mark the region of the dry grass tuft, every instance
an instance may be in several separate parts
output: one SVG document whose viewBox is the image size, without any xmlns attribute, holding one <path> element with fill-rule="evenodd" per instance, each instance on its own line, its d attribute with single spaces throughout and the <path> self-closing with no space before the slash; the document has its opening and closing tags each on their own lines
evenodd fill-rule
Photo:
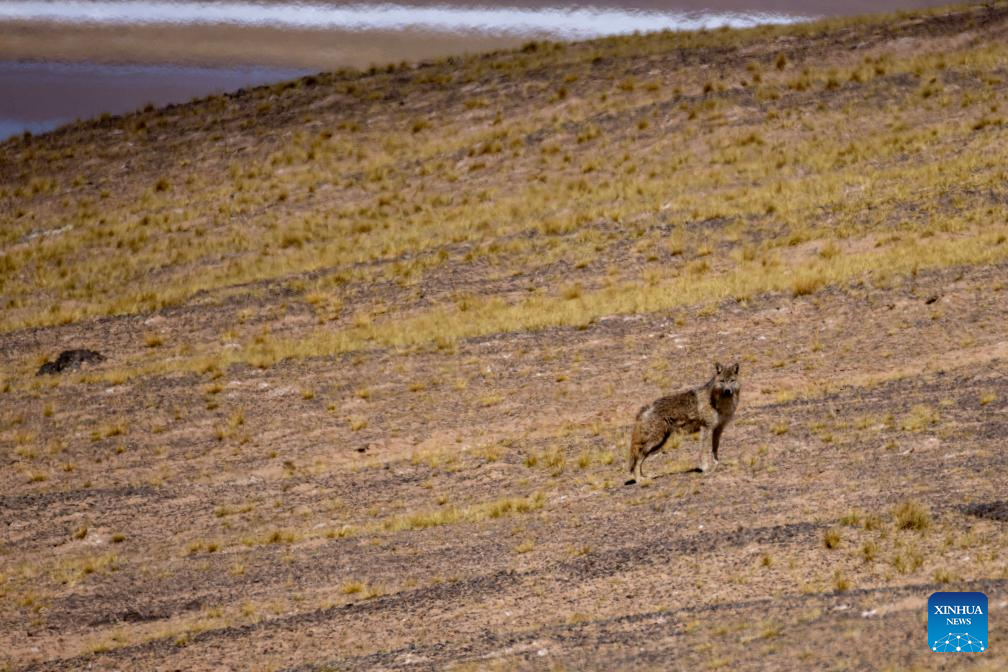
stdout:
<svg viewBox="0 0 1008 672">
<path fill-rule="evenodd" d="M 931 526 L 931 516 L 929 510 L 924 506 L 913 500 L 906 500 L 893 509 L 892 516 L 897 529 L 904 530 L 912 530 L 920 532 L 926 531 Z"/>
</svg>

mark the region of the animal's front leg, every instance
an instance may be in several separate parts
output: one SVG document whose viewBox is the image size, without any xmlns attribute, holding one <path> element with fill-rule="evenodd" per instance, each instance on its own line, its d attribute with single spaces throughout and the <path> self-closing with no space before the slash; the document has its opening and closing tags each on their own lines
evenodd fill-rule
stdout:
<svg viewBox="0 0 1008 672">
<path fill-rule="evenodd" d="M 718 425 L 711 431 L 711 450 L 713 457 L 713 468 L 716 469 L 719 464 L 718 452 L 720 440 L 724 427 L 724 425 Z"/>
<path fill-rule="evenodd" d="M 710 454 L 708 438 L 708 430 L 705 426 L 701 431 L 700 442 L 699 468 L 702 473 L 706 473 L 709 469 L 709 456 Z"/>
</svg>

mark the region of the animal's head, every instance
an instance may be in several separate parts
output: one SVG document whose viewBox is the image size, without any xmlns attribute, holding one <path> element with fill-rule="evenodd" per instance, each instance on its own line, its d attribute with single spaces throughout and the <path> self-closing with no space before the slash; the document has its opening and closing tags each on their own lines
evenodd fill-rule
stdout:
<svg viewBox="0 0 1008 672">
<path fill-rule="evenodd" d="M 715 361 L 715 375 L 713 389 L 713 393 L 716 399 L 722 399 L 728 401 L 736 400 L 740 389 L 739 376 L 739 364 L 737 363 L 727 366 L 723 366 L 719 363 Z"/>
</svg>

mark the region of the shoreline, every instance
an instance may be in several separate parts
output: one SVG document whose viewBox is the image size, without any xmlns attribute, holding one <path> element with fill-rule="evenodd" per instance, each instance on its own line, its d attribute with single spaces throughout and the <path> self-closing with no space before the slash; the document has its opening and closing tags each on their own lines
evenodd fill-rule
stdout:
<svg viewBox="0 0 1008 672">
<path fill-rule="evenodd" d="M 291 79 L 313 73 L 310 69 L 278 68 L 259 66 L 202 67 L 170 65 L 113 64 L 0 61 L 0 139 L 26 131 L 43 133 L 75 120 L 90 118 L 104 113 L 125 114 L 150 104 L 156 106 L 185 102 L 194 98 Z"/>
<path fill-rule="evenodd" d="M 626 26 L 639 24 L 642 17 L 661 18 L 650 29 L 689 30 L 722 22 L 743 25 L 760 15 L 775 23 L 803 20 L 815 14 L 844 14 L 865 9 L 855 2 L 838 10 L 825 0 L 811 3 L 801 12 L 796 0 L 763 0 L 743 8 L 737 0 L 684 0 L 662 10 L 659 0 L 617 0 L 606 7 L 572 6 L 570 33 L 578 25 L 589 34 L 557 34 L 557 26 L 564 27 L 565 13 L 543 0 L 521 0 L 507 6 L 484 8 L 445 5 L 434 0 L 416 0 L 417 5 L 377 5 L 421 24 L 390 29 L 389 16 L 369 19 L 362 5 L 325 5 L 320 20 L 337 16 L 350 21 L 346 27 L 297 27 L 295 18 L 282 25 L 246 23 L 212 23 L 214 14 L 195 18 L 196 23 L 78 23 L 42 20 L 0 19 L 0 141 L 24 130 L 43 133 L 71 120 L 96 116 L 102 113 L 125 114 L 152 102 L 157 105 L 177 103 L 238 88 L 273 83 L 309 73 L 427 61 L 515 48 L 532 40 L 568 41 L 628 32 Z M 881 9 L 940 4 L 927 0 L 915 3 L 891 2 Z M 122 72 L 129 67 L 176 70 L 129 75 Z M 60 73 L 59 65 L 77 67 L 78 78 Z M 627 19 L 628 23 L 608 25 L 598 18 Z M 277 13 L 279 3 L 265 3 L 262 10 Z M 229 3 L 209 3 L 219 14 Z M 536 9 L 542 9 L 545 18 L 535 24 Z M 270 76 L 249 75 L 253 70 Z M 375 23 L 352 23 L 367 19 Z"/>
<path fill-rule="evenodd" d="M 361 68 L 405 61 L 416 61 L 516 47 L 532 39 L 542 39 L 545 35 L 494 35 L 437 31 L 362 31 L 319 29 L 296 29 L 261 26 L 209 25 L 141 25 L 119 26 L 93 24 L 77 25 L 49 22 L 0 22 L 0 61 L 26 61 L 80 63 L 160 65 L 171 64 L 202 67 L 263 67 L 331 70 L 348 67 Z"/>
<path fill-rule="evenodd" d="M 943 6 L 946 0 L 893 0 L 838 3 L 833 0 L 753 0 L 678 0 L 671 5 L 660 0 L 610 0 L 604 5 L 558 5 L 548 0 L 519 0 L 502 5 L 471 6 L 447 4 L 440 0 L 410 0 L 409 5 L 334 3 L 305 6 L 305 17 L 279 15 L 285 5 L 275 2 L 252 4 L 213 2 L 197 5 L 207 10 L 201 15 L 184 3 L 147 3 L 162 8 L 187 7 L 178 22 L 129 22 L 124 16 L 143 16 L 141 4 L 120 16 L 109 12 L 107 18 L 80 22 L 33 18 L 30 11 L 0 13 L 0 61 L 43 61 L 230 66 L 235 65 L 318 69 L 359 68 L 513 48 L 531 40 L 576 40 L 657 30 L 688 30 L 725 25 L 743 27 L 757 23 L 780 23 Z M 259 6 L 263 22 L 233 12 Z M 61 9 L 49 9 L 43 16 L 58 15 Z M 70 3 L 79 10 L 89 4 Z"/>
<path fill-rule="evenodd" d="M 36 134 L 45 133 L 78 119 L 92 118 L 103 113 L 126 114 L 145 106 L 181 103 L 207 95 L 278 82 L 317 72 L 350 68 L 360 69 L 393 62 L 433 60 L 451 55 L 484 52 L 516 47 L 532 39 L 528 36 L 487 37 L 483 35 L 405 31 L 364 32 L 205 25 L 167 26 L 111 26 L 26 23 L 0 25 L 0 142 L 26 131 Z"/>
</svg>

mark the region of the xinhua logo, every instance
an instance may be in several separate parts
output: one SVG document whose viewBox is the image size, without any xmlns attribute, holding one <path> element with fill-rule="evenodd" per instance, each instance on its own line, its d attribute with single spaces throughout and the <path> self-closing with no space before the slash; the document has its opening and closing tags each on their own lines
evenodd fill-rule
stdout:
<svg viewBox="0 0 1008 672">
<path fill-rule="evenodd" d="M 978 592 L 935 592 L 928 599 L 928 628 L 929 648 L 936 652 L 980 652 L 986 650 L 988 642 L 988 599 L 985 594 Z"/>
</svg>

